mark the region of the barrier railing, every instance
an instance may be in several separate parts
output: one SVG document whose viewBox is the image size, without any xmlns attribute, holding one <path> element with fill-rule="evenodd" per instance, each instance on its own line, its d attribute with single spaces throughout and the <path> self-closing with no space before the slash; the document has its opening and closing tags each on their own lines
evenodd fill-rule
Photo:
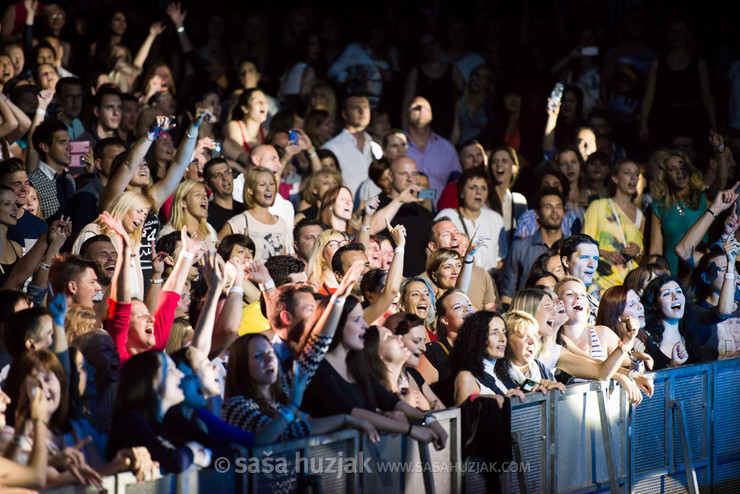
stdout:
<svg viewBox="0 0 740 494">
<path fill-rule="evenodd" d="M 637 408 L 630 404 L 620 386 L 597 382 L 568 386 L 566 393 L 529 394 L 523 403 L 512 401 L 512 427 L 514 461 L 504 473 L 506 493 L 674 492 L 740 493 L 740 358 L 653 372 L 655 392 L 652 398 L 645 398 Z M 355 431 L 349 430 L 251 450 L 244 456 L 252 461 L 239 474 L 234 464 L 223 474 L 214 469 L 194 469 L 179 475 L 168 475 L 139 485 L 129 473 L 103 479 L 108 493 L 127 494 L 162 492 L 237 492 L 247 494 L 286 491 L 334 493 L 379 492 L 390 494 L 403 492 L 456 493 L 486 492 L 482 476 L 467 469 L 461 457 L 459 410 L 452 409 L 435 414 L 451 436 L 447 448 L 439 452 L 400 435 L 383 435 L 379 444 L 370 444 Z M 85 492 L 80 486 L 53 490 L 55 494 Z M 286 472 L 275 471 L 284 459 Z M 273 470 L 266 471 L 268 462 Z"/>
</svg>

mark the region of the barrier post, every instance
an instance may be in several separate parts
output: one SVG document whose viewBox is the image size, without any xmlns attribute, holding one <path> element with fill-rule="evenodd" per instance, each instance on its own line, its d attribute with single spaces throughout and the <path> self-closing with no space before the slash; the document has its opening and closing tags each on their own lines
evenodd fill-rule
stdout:
<svg viewBox="0 0 740 494">
<path fill-rule="evenodd" d="M 615 466 L 613 443 L 611 435 L 611 429 L 607 413 L 604 392 L 601 382 L 593 382 L 591 386 L 591 390 L 596 392 L 598 403 L 601 427 L 602 437 L 609 479 L 610 491 L 615 494 L 619 492 L 618 487 L 617 474 Z"/>
<path fill-rule="evenodd" d="M 523 457 L 521 453 L 521 432 L 512 432 L 512 447 L 514 460 L 517 465 L 523 465 Z M 517 468 L 517 476 L 520 493 L 525 494 L 529 493 L 525 473 L 523 468 Z"/>
<path fill-rule="evenodd" d="M 686 422 L 684 417 L 683 400 L 675 400 L 671 402 L 671 408 L 673 412 L 673 421 L 677 424 L 682 451 L 683 455 L 683 459 L 688 487 L 690 494 L 699 494 L 698 482 L 695 469 L 691 457 L 691 452 L 688 440 L 688 431 Z"/>
</svg>

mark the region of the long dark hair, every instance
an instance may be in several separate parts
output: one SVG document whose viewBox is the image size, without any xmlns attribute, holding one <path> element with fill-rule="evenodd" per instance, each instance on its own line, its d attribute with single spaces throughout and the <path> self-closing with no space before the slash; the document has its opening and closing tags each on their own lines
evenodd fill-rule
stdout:
<svg viewBox="0 0 740 494">
<path fill-rule="evenodd" d="M 363 352 L 372 373 L 386 389 L 391 390 L 391 384 L 388 379 L 387 368 L 380 355 L 380 335 L 378 327 L 373 324 L 366 332 L 364 338 L 364 345 Z"/>
<path fill-rule="evenodd" d="M 484 372 L 483 360 L 487 357 L 486 351 L 488 346 L 489 326 L 494 317 L 502 317 L 499 313 L 491 311 L 478 311 L 467 317 L 458 331 L 454 346 L 450 355 L 450 367 L 455 375 L 460 372 L 466 370 L 470 372 L 475 376 L 481 376 Z"/>
<path fill-rule="evenodd" d="M 116 400 L 113 411 L 113 417 L 118 416 L 130 411 L 140 413 L 149 424 L 159 420 L 160 396 L 154 385 L 154 381 L 162 367 L 162 359 L 166 358 L 164 354 L 158 351 L 148 351 L 131 356 L 122 367 L 120 375 Z M 161 379 L 166 379 L 164 373 Z"/>
<path fill-rule="evenodd" d="M 376 402 L 371 380 L 372 370 L 366 359 L 363 351 L 349 350 L 346 357 L 346 361 L 348 372 L 362 389 L 364 394 L 367 406 L 374 410 Z M 349 315 L 360 303 L 358 299 L 352 296 L 348 296 L 339 319 L 334 337 L 329 347 L 330 352 L 339 346 L 342 341 L 344 331 Z"/>
<path fill-rule="evenodd" d="M 660 344 L 662 340 L 664 330 L 663 321 L 665 317 L 660 306 L 660 292 L 664 285 L 672 281 L 677 283 L 683 292 L 685 297 L 685 303 L 684 316 L 679 322 L 679 332 L 685 339 L 689 336 L 686 331 L 685 325 L 687 320 L 686 315 L 693 307 L 689 298 L 688 293 L 681 282 L 677 277 L 670 275 L 661 275 L 652 280 L 643 291 L 641 300 L 644 306 L 646 323 L 645 330 L 649 336 L 656 344 Z"/>
<path fill-rule="evenodd" d="M 249 345 L 252 340 L 262 338 L 270 344 L 266 336 L 260 333 L 250 333 L 240 337 L 230 346 L 225 386 L 225 399 L 235 396 L 243 396 L 248 399 L 255 400 L 263 414 L 270 416 L 278 414 L 266 399 L 258 392 L 249 370 Z M 280 384 L 280 366 L 279 361 L 277 366 L 278 378 L 270 387 L 270 391 L 276 402 L 287 406 L 290 400 Z"/>
</svg>

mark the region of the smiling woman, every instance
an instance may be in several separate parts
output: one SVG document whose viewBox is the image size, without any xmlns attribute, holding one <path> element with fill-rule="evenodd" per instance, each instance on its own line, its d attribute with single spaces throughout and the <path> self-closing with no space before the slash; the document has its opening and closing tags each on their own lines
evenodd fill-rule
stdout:
<svg viewBox="0 0 740 494">
<path fill-rule="evenodd" d="M 185 180 L 179 184 L 173 197 L 170 220 L 159 233 L 158 239 L 175 231 L 179 231 L 186 225 L 189 233 L 193 239 L 202 242 L 215 244 L 218 239 L 214 228 L 207 222 L 209 201 L 207 192 L 203 184 L 195 180 Z"/>
</svg>

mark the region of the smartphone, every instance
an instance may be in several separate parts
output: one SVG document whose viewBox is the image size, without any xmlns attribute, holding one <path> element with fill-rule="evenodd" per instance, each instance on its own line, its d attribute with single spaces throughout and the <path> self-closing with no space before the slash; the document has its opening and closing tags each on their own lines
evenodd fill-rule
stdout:
<svg viewBox="0 0 740 494">
<path fill-rule="evenodd" d="M 561 83 L 556 83 L 550 95 L 550 99 L 552 104 L 551 109 L 552 110 L 561 102 L 564 89 L 564 85 Z"/>
<path fill-rule="evenodd" d="M 212 156 L 222 156 L 222 141 L 214 141 L 213 147 L 212 150 Z"/>
<path fill-rule="evenodd" d="M 429 188 L 430 189 L 421 189 L 418 193 L 418 198 L 421 199 L 430 199 L 434 200 L 435 199 L 437 194 L 437 190 Z"/>
<path fill-rule="evenodd" d="M 82 158 L 84 154 L 90 151 L 91 147 L 89 141 L 74 141 L 70 143 L 72 147 L 71 160 L 69 167 L 73 175 L 76 175 L 81 173 L 85 173 L 88 165 L 92 165 L 92 163 L 86 163 Z"/>
<path fill-rule="evenodd" d="M 581 48 L 581 55 L 584 56 L 598 56 L 599 52 L 599 50 L 598 46 L 586 46 Z"/>
<path fill-rule="evenodd" d="M 531 392 L 539 383 L 535 381 L 530 379 L 526 379 L 522 385 L 520 387 L 521 390 L 525 393 Z"/>
<path fill-rule="evenodd" d="M 298 145 L 298 132 L 295 130 L 290 130 L 289 133 L 289 137 L 290 145 Z"/>
</svg>

